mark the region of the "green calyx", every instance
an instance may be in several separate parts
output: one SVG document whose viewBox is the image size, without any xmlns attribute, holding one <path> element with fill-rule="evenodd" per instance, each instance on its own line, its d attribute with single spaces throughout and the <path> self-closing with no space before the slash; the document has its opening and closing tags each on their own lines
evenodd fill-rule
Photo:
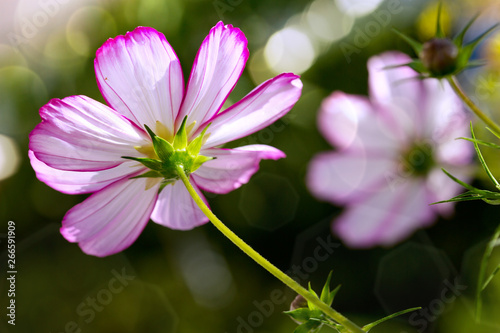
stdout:
<svg viewBox="0 0 500 333">
<path fill-rule="evenodd" d="M 179 179 L 178 170 L 179 165 L 187 176 L 195 171 L 204 163 L 214 158 L 205 156 L 199 154 L 202 146 L 204 137 L 209 125 L 195 138 L 189 142 L 186 127 L 186 121 L 187 117 L 185 117 L 178 131 L 175 135 L 172 143 L 157 135 L 146 125 L 144 125 L 151 138 L 154 152 L 150 153 L 148 157 L 136 157 L 122 156 L 122 158 L 133 160 L 139 162 L 151 170 L 134 178 L 163 178 L 163 184 L 169 184 Z M 143 147 L 138 147 L 137 150 L 142 151 L 148 151 Z"/>
<path fill-rule="evenodd" d="M 441 4 L 438 9 L 438 16 L 436 26 L 436 36 L 425 43 L 421 43 L 395 29 L 394 30 L 400 37 L 410 45 L 418 56 L 418 59 L 414 59 L 409 63 L 403 65 L 411 68 L 420 73 L 421 78 L 433 77 L 434 78 L 443 78 L 457 74 L 467 68 L 479 66 L 483 64 L 481 61 L 469 61 L 475 48 L 484 37 L 498 26 L 496 25 L 490 28 L 468 43 L 464 45 L 464 37 L 469 28 L 477 18 L 477 16 L 470 20 L 459 34 L 455 38 L 451 39 L 445 37 L 440 21 L 441 11 Z"/>
</svg>

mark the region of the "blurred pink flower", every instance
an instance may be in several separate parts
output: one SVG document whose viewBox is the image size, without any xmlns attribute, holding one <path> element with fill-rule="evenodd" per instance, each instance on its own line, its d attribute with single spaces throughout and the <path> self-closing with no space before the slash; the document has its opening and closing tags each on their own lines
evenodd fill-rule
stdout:
<svg viewBox="0 0 500 333">
<path fill-rule="evenodd" d="M 40 110 L 42 121 L 31 133 L 29 157 L 39 179 L 55 189 L 68 194 L 95 193 L 68 211 L 63 220 L 61 233 L 69 242 L 77 242 L 85 253 L 100 256 L 106 256 L 123 250 L 135 241 L 150 218 L 155 222 L 174 229 L 189 229 L 209 221 L 191 198 L 182 182 L 178 181 L 168 185 L 160 192 L 161 178 L 131 178 L 149 171 L 141 163 L 121 157 L 151 157 L 152 140 L 145 130 L 145 124 L 159 136 L 171 142 L 183 119 L 187 116 L 188 141 L 194 140 L 210 122 L 200 154 L 217 158 L 203 164 L 189 177 L 195 188 L 221 194 L 229 192 L 241 186 L 257 171 L 261 159 L 278 159 L 286 156 L 280 150 L 264 145 L 252 145 L 231 149 L 213 148 L 264 128 L 287 113 L 300 97 L 302 84 L 298 76 L 288 73 L 282 74 L 261 84 L 239 102 L 220 113 L 221 108 L 240 76 L 248 58 L 247 40 L 239 29 L 219 22 L 204 40 L 197 54 L 186 90 L 179 60 L 164 35 L 151 28 L 140 27 L 125 35 L 110 39 L 98 50 L 94 63 L 99 88 L 109 107 L 84 96 L 74 96 L 52 100 Z"/>
<path fill-rule="evenodd" d="M 468 135 L 468 122 L 461 103 L 446 82 L 432 79 L 420 80 L 416 78 L 416 73 L 408 67 L 386 68 L 410 62 L 410 58 L 400 53 L 390 52 L 371 58 L 368 63 L 370 98 L 336 92 L 324 100 L 318 119 L 318 126 L 327 141 L 338 149 L 333 152 L 322 153 L 315 157 L 310 164 L 307 177 L 308 188 L 320 199 L 345 206 L 344 212 L 338 217 L 333 225 L 333 229 L 348 246 L 363 248 L 379 245 L 391 245 L 407 237 L 417 229 L 428 226 L 434 222 L 438 214 L 447 215 L 453 211 L 452 203 L 429 205 L 434 202 L 449 199 L 460 192 L 461 187 L 445 175 L 439 168 L 444 168 L 462 179 L 467 179 L 469 174 L 467 166 L 473 154 L 472 145 L 464 140 L 454 140 L 458 137 Z"/>
</svg>

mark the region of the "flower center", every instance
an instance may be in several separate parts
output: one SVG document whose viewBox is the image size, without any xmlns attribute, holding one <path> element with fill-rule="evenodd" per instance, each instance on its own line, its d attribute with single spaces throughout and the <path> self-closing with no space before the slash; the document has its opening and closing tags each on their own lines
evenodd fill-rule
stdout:
<svg viewBox="0 0 500 333">
<path fill-rule="evenodd" d="M 424 176 L 428 174 L 435 164 L 433 156 L 433 152 L 432 145 L 426 142 L 418 142 L 413 144 L 410 148 L 404 151 L 401 156 L 401 163 L 407 174 L 414 176 Z"/>
<path fill-rule="evenodd" d="M 163 178 L 161 188 L 179 179 L 178 171 L 178 166 L 181 166 L 187 176 L 198 169 L 203 163 L 214 158 L 208 157 L 199 154 L 203 143 L 204 136 L 208 126 L 195 138 L 188 143 L 187 133 L 185 124 L 187 117 L 183 121 L 180 128 L 173 138 L 172 143 L 154 133 L 147 125 L 144 125 L 150 136 L 153 144 L 136 148 L 137 150 L 147 156 L 142 158 L 123 156 L 123 158 L 133 160 L 139 162 L 151 170 L 134 178 Z"/>
</svg>

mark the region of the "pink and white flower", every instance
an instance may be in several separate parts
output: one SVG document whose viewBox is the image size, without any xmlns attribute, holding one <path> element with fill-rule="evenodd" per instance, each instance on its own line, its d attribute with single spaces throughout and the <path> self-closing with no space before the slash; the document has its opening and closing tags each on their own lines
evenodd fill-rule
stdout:
<svg viewBox="0 0 500 333">
<path fill-rule="evenodd" d="M 345 210 L 335 221 L 332 228 L 348 246 L 363 248 L 379 245 L 391 245 L 409 236 L 417 229 L 431 225 L 439 214 L 448 216 L 453 210 L 452 204 L 429 205 L 434 202 L 448 199 L 459 193 L 461 187 L 446 176 L 439 168 L 444 168 L 463 180 L 468 178 L 469 168 L 465 167 L 471 160 L 473 152 L 468 142 L 454 139 L 468 134 L 468 122 L 461 103 L 447 83 L 432 79 L 419 80 L 416 73 L 408 67 L 387 68 L 411 62 L 408 57 L 400 53 L 390 52 L 371 58 L 368 63 L 370 98 L 335 91 L 323 102 L 318 119 L 318 126 L 327 141 L 338 149 L 333 152 L 321 153 L 311 161 L 307 177 L 308 187 L 315 196 L 326 201 L 345 206 Z"/>
<path fill-rule="evenodd" d="M 257 171 L 261 159 L 279 159 L 286 155 L 279 150 L 265 145 L 252 145 L 231 149 L 215 148 L 225 143 L 245 136 L 266 127 L 287 113 L 300 97 L 302 84 L 298 76 L 290 73 L 284 73 L 261 84 L 236 104 L 222 111 L 222 106 L 238 80 L 248 59 L 247 39 L 239 29 L 219 22 L 200 45 L 186 89 L 179 60 L 164 35 L 151 28 L 139 27 L 123 36 L 110 39 L 98 50 L 94 62 L 98 85 L 108 105 L 103 104 L 84 96 L 74 96 L 52 100 L 40 110 L 42 121 L 30 134 L 29 157 L 38 178 L 56 190 L 69 194 L 94 193 L 88 198 L 68 211 L 63 220 L 61 233 L 69 242 L 77 242 L 85 253 L 98 256 L 106 256 L 123 250 L 134 242 L 150 219 L 155 222 L 174 229 L 191 229 L 208 221 L 189 195 L 182 182 L 162 183 L 162 178 L 132 178 L 151 171 L 139 162 L 122 157 L 143 158 L 155 156 L 151 137 L 146 130 L 146 125 L 158 136 L 171 143 L 185 117 L 188 141 L 192 141 L 210 124 L 203 138 L 200 155 L 217 158 L 202 164 L 190 177 L 194 188 L 221 194 L 229 192 L 248 182 L 250 177 Z"/>
</svg>

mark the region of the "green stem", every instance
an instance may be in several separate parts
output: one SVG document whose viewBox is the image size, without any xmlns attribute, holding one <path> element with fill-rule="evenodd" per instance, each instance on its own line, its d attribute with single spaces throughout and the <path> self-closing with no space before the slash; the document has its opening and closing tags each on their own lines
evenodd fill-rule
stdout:
<svg viewBox="0 0 500 333">
<path fill-rule="evenodd" d="M 496 246 L 496 242 L 500 236 L 500 224 L 496 229 L 490 241 L 488 242 L 480 264 L 478 280 L 476 288 L 476 321 L 479 321 L 481 317 L 482 305 L 482 291 L 487 287 L 487 283 L 485 283 L 485 278 L 488 262 L 491 255 L 495 246 Z"/>
<path fill-rule="evenodd" d="M 479 118 L 493 131 L 500 136 L 500 128 L 495 122 L 479 109 L 479 108 L 464 92 L 461 88 L 455 76 L 453 76 L 446 78 L 455 92 L 462 100 L 476 115 Z"/>
<path fill-rule="evenodd" d="M 178 165 L 177 172 L 187 189 L 193 199 L 198 206 L 214 225 L 220 231 L 239 248 L 256 262 L 293 290 L 304 297 L 307 300 L 313 304 L 327 315 L 345 327 L 350 333 L 364 333 L 364 331 L 348 319 L 324 303 L 299 284 L 268 261 L 246 243 L 220 221 L 206 205 L 197 193 L 191 184 L 188 177 L 184 172 L 183 167 Z"/>
</svg>

